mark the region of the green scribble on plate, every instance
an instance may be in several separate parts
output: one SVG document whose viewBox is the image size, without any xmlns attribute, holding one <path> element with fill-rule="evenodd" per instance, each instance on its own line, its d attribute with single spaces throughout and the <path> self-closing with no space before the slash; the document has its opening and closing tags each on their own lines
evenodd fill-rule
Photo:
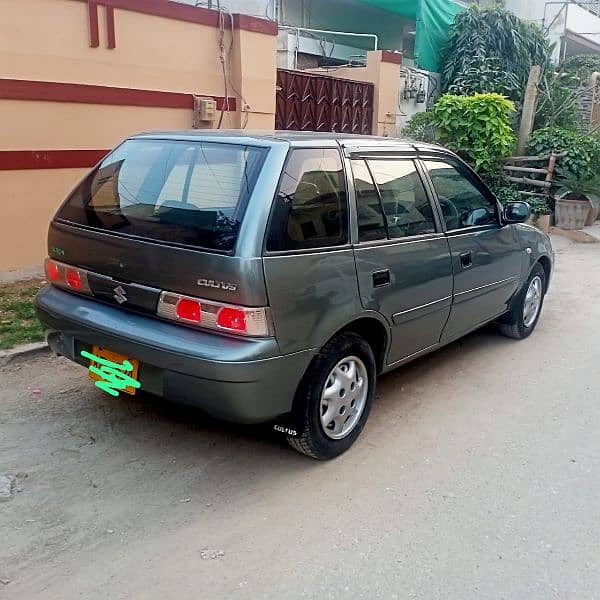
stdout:
<svg viewBox="0 0 600 600">
<path fill-rule="evenodd" d="M 113 396 L 119 396 L 119 391 L 131 386 L 137 389 L 141 386 L 140 382 L 131 377 L 128 373 L 133 370 L 133 366 L 127 359 L 122 363 L 117 363 L 97 356 L 82 349 L 81 356 L 95 363 L 100 366 L 93 364 L 89 366 L 89 371 L 102 378 L 94 382 L 97 387 Z"/>
</svg>

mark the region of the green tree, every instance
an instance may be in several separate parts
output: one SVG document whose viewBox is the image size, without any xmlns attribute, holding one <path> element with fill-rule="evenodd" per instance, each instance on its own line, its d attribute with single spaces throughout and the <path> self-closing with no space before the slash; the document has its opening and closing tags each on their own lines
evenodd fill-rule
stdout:
<svg viewBox="0 0 600 600">
<path fill-rule="evenodd" d="M 444 91 L 456 93 L 491 92 L 505 93 L 512 101 L 521 102 L 531 66 L 538 64 L 545 68 L 549 63 L 551 48 L 541 29 L 535 24 L 524 21 L 500 6 L 489 8 L 481 8 L 477 5 L 472 5 L 456 17 L 447 42 L 442 53 L 442 83 Z M 485 78 L 480 78 L 480 69 L 484 66 Z"/>
<path fill-rule="evenodd" d="M 534 129 L 549 128 L 571 129 L 575 131 L 585 129 L 582 112 L 582 99 L 593 91 L 591 77 L 594 72 L 600 72 L 600 57 L 593 55 L 576 55 L 566 58 L 556 70 L 549 70 L 543 75 L 539 88 L 539 96 Z"/>
</svg>

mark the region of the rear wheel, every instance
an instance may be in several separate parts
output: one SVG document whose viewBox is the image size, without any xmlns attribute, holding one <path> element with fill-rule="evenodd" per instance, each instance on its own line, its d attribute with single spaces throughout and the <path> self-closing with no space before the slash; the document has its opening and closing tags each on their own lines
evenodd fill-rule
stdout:
<svg viewBox="0 0 600 600">
<path fill-rule="evenodd" d="M 303 410 L 303 426 L 297 437 L 288 437 L 288 442 L 294 449 L 315 459 L 324 460 L 332 458 L 342 453 L 352 445 L 362 430 L 369 414 L 375 391 L 376 377 L 375 359 L 371 347 L 359 335 L 352 333 L 344 333 L 334 338 L 319 352 L 298 388 L 296 402 L 302 402 Z"/>
<path fill-rule="evenodd" d="M 513 306 L 509 312 L 500 323 L 500 331 L 505 335 L 514 339 L 523 339 L 529 336 L 533 331 L 539 319 L 544 301 L 546 276 L 543 267 L 538 263 L 532 271 L 526 283 L 518 295 L 515 299 Z"/>
</svg>

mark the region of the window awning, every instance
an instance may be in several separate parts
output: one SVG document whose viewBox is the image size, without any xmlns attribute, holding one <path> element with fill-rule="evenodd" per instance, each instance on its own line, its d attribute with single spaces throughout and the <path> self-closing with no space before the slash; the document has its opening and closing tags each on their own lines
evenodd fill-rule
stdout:
<svg viewBox="0 0 600 600">
<path fill-rule="evenodd" d="M 447 38 L 455 17 L 459 13 L 465 8 L 462 4 L 449 0 L 357 0 L 362 3 L 416 20 L 415 61 L 418 67 L 430 71 L 439 72 L 440 68 L 439 62 L 441 49 Z"/>
</svg>

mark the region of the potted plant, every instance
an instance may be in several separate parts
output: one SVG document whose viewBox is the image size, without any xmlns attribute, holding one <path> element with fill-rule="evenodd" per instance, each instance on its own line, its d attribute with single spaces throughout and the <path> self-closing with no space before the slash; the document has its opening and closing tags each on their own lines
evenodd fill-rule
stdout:
<svg viewBox="0 0 600 600">
<path fill-rule="evenodd" d="M 578 177 L 565 179 L 560 182 L 562 193 L 556 198 L 555 214 L 556 226 L 563 229 L 580 229 L 584 227 L 589 217 L 594 216 L 589 214 L 592 209 L 592 205 L 596 206 L 595 192 L 600 192 L 600 181 L 598 177 Z M 589 199 L 594 197 L 593 202 Z"/>
<path fill-rule="evenodd" d="M 525 199 L 530 204 L 531 212 L 530 223 L 548 234 L 550 227 L 550 217 L 552 213 L 552 209 L 545 198 L 537 196 L 530 196 Z"/>
</svg>

